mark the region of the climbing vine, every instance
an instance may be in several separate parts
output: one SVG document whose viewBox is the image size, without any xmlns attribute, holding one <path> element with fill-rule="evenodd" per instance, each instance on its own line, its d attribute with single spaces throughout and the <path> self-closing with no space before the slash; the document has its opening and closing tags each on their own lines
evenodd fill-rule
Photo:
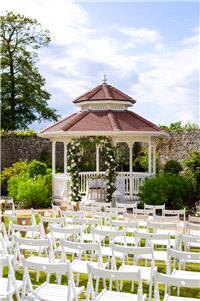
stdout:
<svg viewBox="0 0 200 301">
<path fill-rule="evenodd" d="M 116 189 L 115 186 L 115 182 L 117 174 L 117 165 L 118 167 L 116 156 L 116 150 L 112 143 L 111 139 L 107 137 L 102 136 L 98 137 L 94 136 L 87 137 L 83 137 L 74 139 L 69 143 L 68 148 L 68 171 L 70 175 L 71 179 L 71 200 L 74 202 L 78 202 L 81 200 L 80 187 L 80 180 L 79 176 L 81 159 L 85 148 L 89 145 L 99 145 L 103 149 L 105 149 L 106 157 L 105 164 L 106 168 L 106 172 L 104 177 L 103 177 L 106 183 L 106 202 L 111 202 L 113 193 Z"/>
</svg>

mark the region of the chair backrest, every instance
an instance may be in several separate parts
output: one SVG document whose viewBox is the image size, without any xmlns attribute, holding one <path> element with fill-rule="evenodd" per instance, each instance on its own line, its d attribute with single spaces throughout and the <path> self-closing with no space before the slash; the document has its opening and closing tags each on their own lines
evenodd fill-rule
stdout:
<svg viewBox="0 0 200 301">
<path fill-rule="evenodd" d="M 180 219 L 181 214 L 183 217 L 184 222 L 185 220 L 185 207 L 184 209 L 176 210 L 170 210 L 164 209 L 163 211 L 163 215 L 166 216 L 178 216 Z"/>
<path fill-rule="evenodd" d="M 177 238 L 178 248 L 180 250 L 182 250 L 182 244 L 184 244 L 184 250 L 189 249 L 187 248 L 193 245 L 193 244 L 198 245 L 199 245 L 200 248 L 200 236 L 196 236 L 190 235 L 179 234 Z"/>
<path fill-rule="evenodd" d="M 53 225 L 50 225 L 50 230 L 52 234 L 57 233 L 63 233 L 63 235 L 65 235 L 69 236 L 69 234 L 72 235 L 77 235 L 75 236 L 81 235 L 82 232 L 81 227 L 61 227 Z"/>
<path fill-rule="evenodd" d="M 24 300 L 26 291 L 28 291 L 28 293 L 32 293 L 33 291 L 33 286 L 31 282 L 31 278 L 29 274 L 29 270 L 33 270 L 37 272 L 43 272 L 47 274 L 47 275 L 50 274 L 54 273 L 58 275 L 64 275 L 68 277 L 68 289 L 67 294 L 68 295 L 62 296 L 66 298 L 66 301 L 72 301 L 76 295 L 75 285 L 71 268 L 71 264 L 69 261 L 57 263 L 42 263 L 30 261 L 29 260 L 24 258 L 22 255 L 20 259 L 23 265 L 24 274 L 23 281 L 22 299 Z M 55 290 L 56 292 L 56 288 L 55 286 Z M 55 294 L 55 298 L 56 300 L 56 296 Z"/>
<path fill-rule="evenodd" d="M 129 213 L 125 213 L 124 215 L 124 219 L 132 220 L 136 221 L 134 220 L 138 221 L 147 222 L 148 220 L 148 216 L 145 212 L 145 214 L 140 214 L 136 215 L 133 213 L 134 214 Z"/>
<path fill-rule="evenodd" d="M 170 233 L 166 234 L 158 233 L 146 233 L 140 232 L 136 232 L 134 233 L 136 240 L 136 244 L 137 246 L 140 245 L 141 240 L 146 240 L 145 245 L 146 246 L 148 247 L 152 245 L 152 241 L 155 240 L 159 241 L 160 240 L 164 241 L 163 240 L 167 241 L 169 246 L 170 246 Z"/>
<path fill-rule="evenodd" d="M 101 219 L 93 218 L 86 218 L 82 219 L 84 218 L 80 219 L 82 218 L 78 218 L 74 220 L 75 224 L 84 225 L 82 226 L 87 225 L 93 225 L 93 226 L 97 225 L 101 225 Z"/>
<path fill-rule="evenodd" d="M 126 258 L 130 255 L 134 255 L 134 258 L 133 263 L 136 264 L 138 260 L 142 259 L 143 258 L 142 255 L 150 255 L 150 261 L 152 266 L 156 265 L 155 264 L 154 259 L 154 254 L 153 247 L 137 247 L 125 246 L 116 244 L 112 244 L 111 246 L 112 252 L 112 267 L 115 268 L 116 268 L 116 262 L 115 258 L 119 256 L 118 255 L 119 253 L 123 254 L 123 263 L 125 259 Z"/>
<path fill-rule="evenodd" d="M 25 249 L 24 248 L 25 245 L 27 251 L 28 249 L 29 251 L 29 246 L 31 251 L 32 249 L 32 247 L 38 247 L 38 252 L 40 256 L 44 251 L 49 258 L 49 259 L 53 261 L 54 260 L 54 256 L 53 247 L 51 239 L 47 238 L 36 239 L 19 237 L 16 235 L 14 235 L 14 238 L 16 249 L 20 253 L 21 248 Z"/>
<path fill-rule="evenodd" d="M 174 277 L 170 275 L 162 274 L 155 271 L 154 274 L 154 290 L 155 288 L 154 295 L 154 301 L 159 301 L 161 300 L 159 294 L 159 283 L 161 283 L 165 285 L 165 293 L 164 300 L 167 295 L 168 287 L 178 287 L 195 288 L 199 288 L 200 286 L 200 279 L 193 277 L 195 278 L 188 278 Z M 176 298 L 175 296 L 174 300 Z"/>
<path fill-rule="evenodd" d="M 111 213 L 115 213 L 116 215 L 116 216 L 120 214 L 122 214 L 122 215 L 126 212 L 126 208 L 121 207 L 120 209 L 120 207 L 116 208 L 112 207 L 106 207 L 105 210 L 105 212 Z"/>
<path fill-rule="evenodd" d="M 91 232 L 93 235 L 93 240 L 101 242 L 103 238 L 107 237 L 108 239 L 109 237 L 109 244 L 113 242 L 114 238 L 118 237 L 122 237 L 124 241 L 124 244 L 126 244 L 126 231 L 124 230 L 115 230 L 113 229 L 107 230 L 99 228 L 93 228 L 92 227 Z"/>
<path fill-rule="evenodd" d="M 88 264 L 87 266 L 88 270 L 88 285 L 87 296 L 91 295 L 92 296 L 92 300 L 96 300 L 96 297 L 98 293 L 98 287 L 99 281 L 97 282 L 96 289 L 96 293 L 93 286 L 93 279 L 108 279 L 110 280 L 109 285 L 109 290 L 112 290 L 112 283 L 113 281 L 124 280 L 132 282 L 133 281 L 137 281 L 138 283 L 137 301 L 143 301 L 142 283 L 140 270 L 136 272 L 126 272 L 114 270 L 111 270 L 100 268 L 95 267 L 89 263 Z"/>
<path fill-rule="evenodd" d="M 61 238 L 60 240 L 60 244 L 62 248 L 65 247 L 78 250 L 81 251 L 92 251 L 98 253 L 96 254 L 100 253 L 101 249 L 100 244 L 98 243 L 90 243 L 78 242 L 74 242 L 66 240 L 65 240 Z"/>
<path fill-rule="evenodd" d="M 178 215 L 176 216 L 160 216 L 156 215 L 153 217 L 153 221 L 163 223 L 168 223 L 179 222 L 180 220 Z"/>
<path fill-rule="evenodd" d="M 149 229 L 152 228 L 154 233 L 155 232 L 156 232 L 160 230 L 165 230 L 167 232 L 168 230 L 169 234 L 171 230 L 174 230 L 178 235 L 178 224 L 177 222 L 165 223 L 161 223 L 152 221 L 148 221 L 148 227 Z"/>
<path fill-rule="evenodd" d="M 70 217 L 75 218 L 82 218 L 84 217 L 84 213 L 81 209 L 80 211 L 61 211 L 60 213 L 62 217 L 66 217 L 66 218 Z"/>
<path fill-rule="evenodd" d="M 124 203 L 116 202 L 116 207 L 118 208 L 122 208 L 126 209 L 127 212 L 127 209 L 132 209 L 133 210 L 137 209 L 137 202 L 136 202 L 132 204 L 133 203 L 127 204 L 129 203 Z"/>
<path fill-rule="evenodd" d="M 185 270 L 185 263 L 189 262 L 192 263 L 200 263 L 200 258 L 199 253 L 181 251 L 175 250 L 168 247 L 167 252 L 167 262 L 166 266 L 167 268 L 167 273 L 169 274 L 171 273 L 171 269 L 176 269 L 176 263 L 178 263 L 178 270 Z"/>
<path fill-rule="evenodd" d="M 136 221 L 130 221 L 132 222 L 125 220 L 111 220 L 110 223 L 111 226 L 116 228 L 120 227 L 124 228 L 125 231 L 127 228 L 131 228 L 137 230 L 138 228 L 138 222 Z"/>
<path fill-rule="evenodd" d="M 200 217 L 194 216 L 189 215 L 189 220 L 188 218 L 189 222 L 190 223 L 196 223 L 200 224 Z"/>
<path fill-rule="evenodd" d="M 193 235 L 200 235 L 200 225 L 196 223 L 192 223 L 186 222 L 185 225 L 186 230 L 186 234 Z"/>
<path fill-rule="evenodd" d="M 133 214 L 137 216 L 138 215 L 147 215 L 145 216 L 153 215 L 154 217 L 155 213 L 155 209 L 135 209 L 133 212 Z"/>
<path fill-rule="evenodd" d="M 63 217 L 43 217 L 42 215 L 41 219 L 41 223 L 47 223 L 51 224 L 49 223 L 54 224 L 59 224 L 64 226 L 65 222 L 65 218 Z"/>
<path fill-rule="evenodd" d="M 155 215 L 157 210 L 161 210 L 162 216 L 163 214 L 163 210 L 165 210 L 165 204 L 161 205 L 154 205 L 144 204 L 144 208 L 145 210 L 154 209 L 154 211 Z"/>
<path fill-rule="evenodd" d="M 24 225 L 12 224 L 11 227 L 12 234 L 13 236 L 15 232 L 31 232 L 33 237 L 34 237 L 36 233 L 37 234 L 40 236 L 44 235 L 43 228 L 41 224 L 35 225 Z"/>
</svg>

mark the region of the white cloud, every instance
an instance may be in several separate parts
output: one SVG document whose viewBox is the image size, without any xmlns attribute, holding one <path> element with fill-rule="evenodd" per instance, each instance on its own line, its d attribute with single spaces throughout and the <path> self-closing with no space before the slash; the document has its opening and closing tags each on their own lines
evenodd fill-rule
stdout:
<svg viewBox="0 0 200 301">
<path fill-rule="evenodd" d="M 1 2 L 1 9 L 13 10 L 37 19 L 44 28 L 49 28 L 53 40 L 49 48 L 43 48 L 40 52 L 40 70 L 46 79 L 48 88 L 51 92 L 53 102 L 49 105 L 59 108 L 59 113 L 64 115 L 75 109 L 69 101 L 100 82 L 102 74 L 106 72 L 110 83 L 115 82 L 117 86 L 138 100 L 138 109 L 147 105 L 153 109 L 145 111 L 146 117 L 158 123 L 170 122 L 180 120 L 197 122 L 198 114 L 198 90 L 196 86 L 198 81 L 197 77 L 198 71 L 198 38 L 196 29 L 191 37 L 187 37 L 177 46 L 171 46 L 165 41 L 165 37 L 160 34 L 158 30 L 148 28 L 120 27 L 113 23 L 114 36 L 102 26 L 100 32 L 91 22 L 90 16 L 81 4 L 64 0 L 9 0 Z M 116 28 L 120 37 L 116 38 Z M 138 54 L 137 49 L 144 50 Z M 133 109 L 137 110 L 137 103 Z"/>
<path fill-rule="evenodd" d="M 157 43 L 161 38 L 160 34 L 155 30 L 153 30 L 148 28 L 144 28 L 126 27 L 118 27 L 119 32 L 126 36 L 130 39 L 132 45 L 136 46 L 137 45 L 140 43 L 144 44 L 145 43 Z"/>
</svg>

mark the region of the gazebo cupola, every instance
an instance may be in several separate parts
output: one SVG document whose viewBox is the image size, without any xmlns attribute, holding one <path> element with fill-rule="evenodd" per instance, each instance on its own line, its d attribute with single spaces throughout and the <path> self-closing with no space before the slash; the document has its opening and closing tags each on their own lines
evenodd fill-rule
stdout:
<svg viewBox="0 0 200 301">
<path fill-rule="evenodd" d="M 90 136 L 105 136 L 111 139 L 114 145 L 124 142 L 129 146 L 129 172 L 121 172 L 119 175 L 126 179 L 127 187 L 128 191 L 125 192 L 131 196 L 138 191 L 138 187 L 142 184 L 144 178 L 156 173 L 156 138 L 166 135 L 158 126 L 140 116 L 128 108 L 135 104 L 136 100 L 114 87 L 108 84 L 104 75 L 103 83 L 83 94 L 74 100 L 73 103 L 80 108 L 80 111 L 71 115 L 67 116 L 61 120 L 45 129 L 38 135 L 52 140 L 52 162 L 53 184 L 53 197 L 61 197 L 62 193 L 65 188 L 68 176 L 67 169 L 67 154 L 68 144 L 75 138 Z M 144 173 L 137 173 L 133 171 L 133 147 L 136 142 L 146 143 L 148 146 L 148 172 Z M 99 162 L 100 146 L 96 145 L 96 171 L 84 172 L 80 172 L 81 182 L 81 192 L 85 193 L 85 184 L 88 178 L 92 176 L 104 174 L 100 169 Z M 64 158 L 63 162 L 64 168 L 64 174 L 56 174 L 56 142 L 63 142 L 64 146 Z"/>
<path fill-rule="evenodd" d="M 81 111 L 86 111 L 90 110 L 95 111 L 109 110 L 116 111 L 122 111 L 126 110 L 133 105 L 136 101 L 131 97 L 112 86 L 107 84 L 107 80 L 105 75 L 104 74 L 103 82 L 102 84 L 87 92 L 75 99 L 73 102 L 76 106 L 80 107 Z"/>
</svg>

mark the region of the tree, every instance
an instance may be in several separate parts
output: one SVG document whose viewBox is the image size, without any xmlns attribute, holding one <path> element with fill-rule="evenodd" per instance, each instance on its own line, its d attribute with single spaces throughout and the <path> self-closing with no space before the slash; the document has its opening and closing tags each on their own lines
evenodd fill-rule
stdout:
<svg viewBox="0 0 200 301">
<path fill-rule="evenodd" d="M 47 101 L 50 99 L 50 94 L 45 89 L 45 80 L 40 74 L 36 65 L 37 60 L 38 58 L 37 51 L 40 47 L 48 45 L 50 41 L 49 31 L 43 30 L 40 24 L 35 19 L 31 19 L 19 14 L 15 14 L 9 11 L 6 15 L 1 17 L 1 59 L 2 72 L 1 87 L 2 105 L 1 109 L 2 115 L 2 128 L 6 130 L 25 129 L 31 122 L 45 120 L 57 120 L 59 116 L 56 114 L 56 110 L 48 107 Z"/>
</svg>

